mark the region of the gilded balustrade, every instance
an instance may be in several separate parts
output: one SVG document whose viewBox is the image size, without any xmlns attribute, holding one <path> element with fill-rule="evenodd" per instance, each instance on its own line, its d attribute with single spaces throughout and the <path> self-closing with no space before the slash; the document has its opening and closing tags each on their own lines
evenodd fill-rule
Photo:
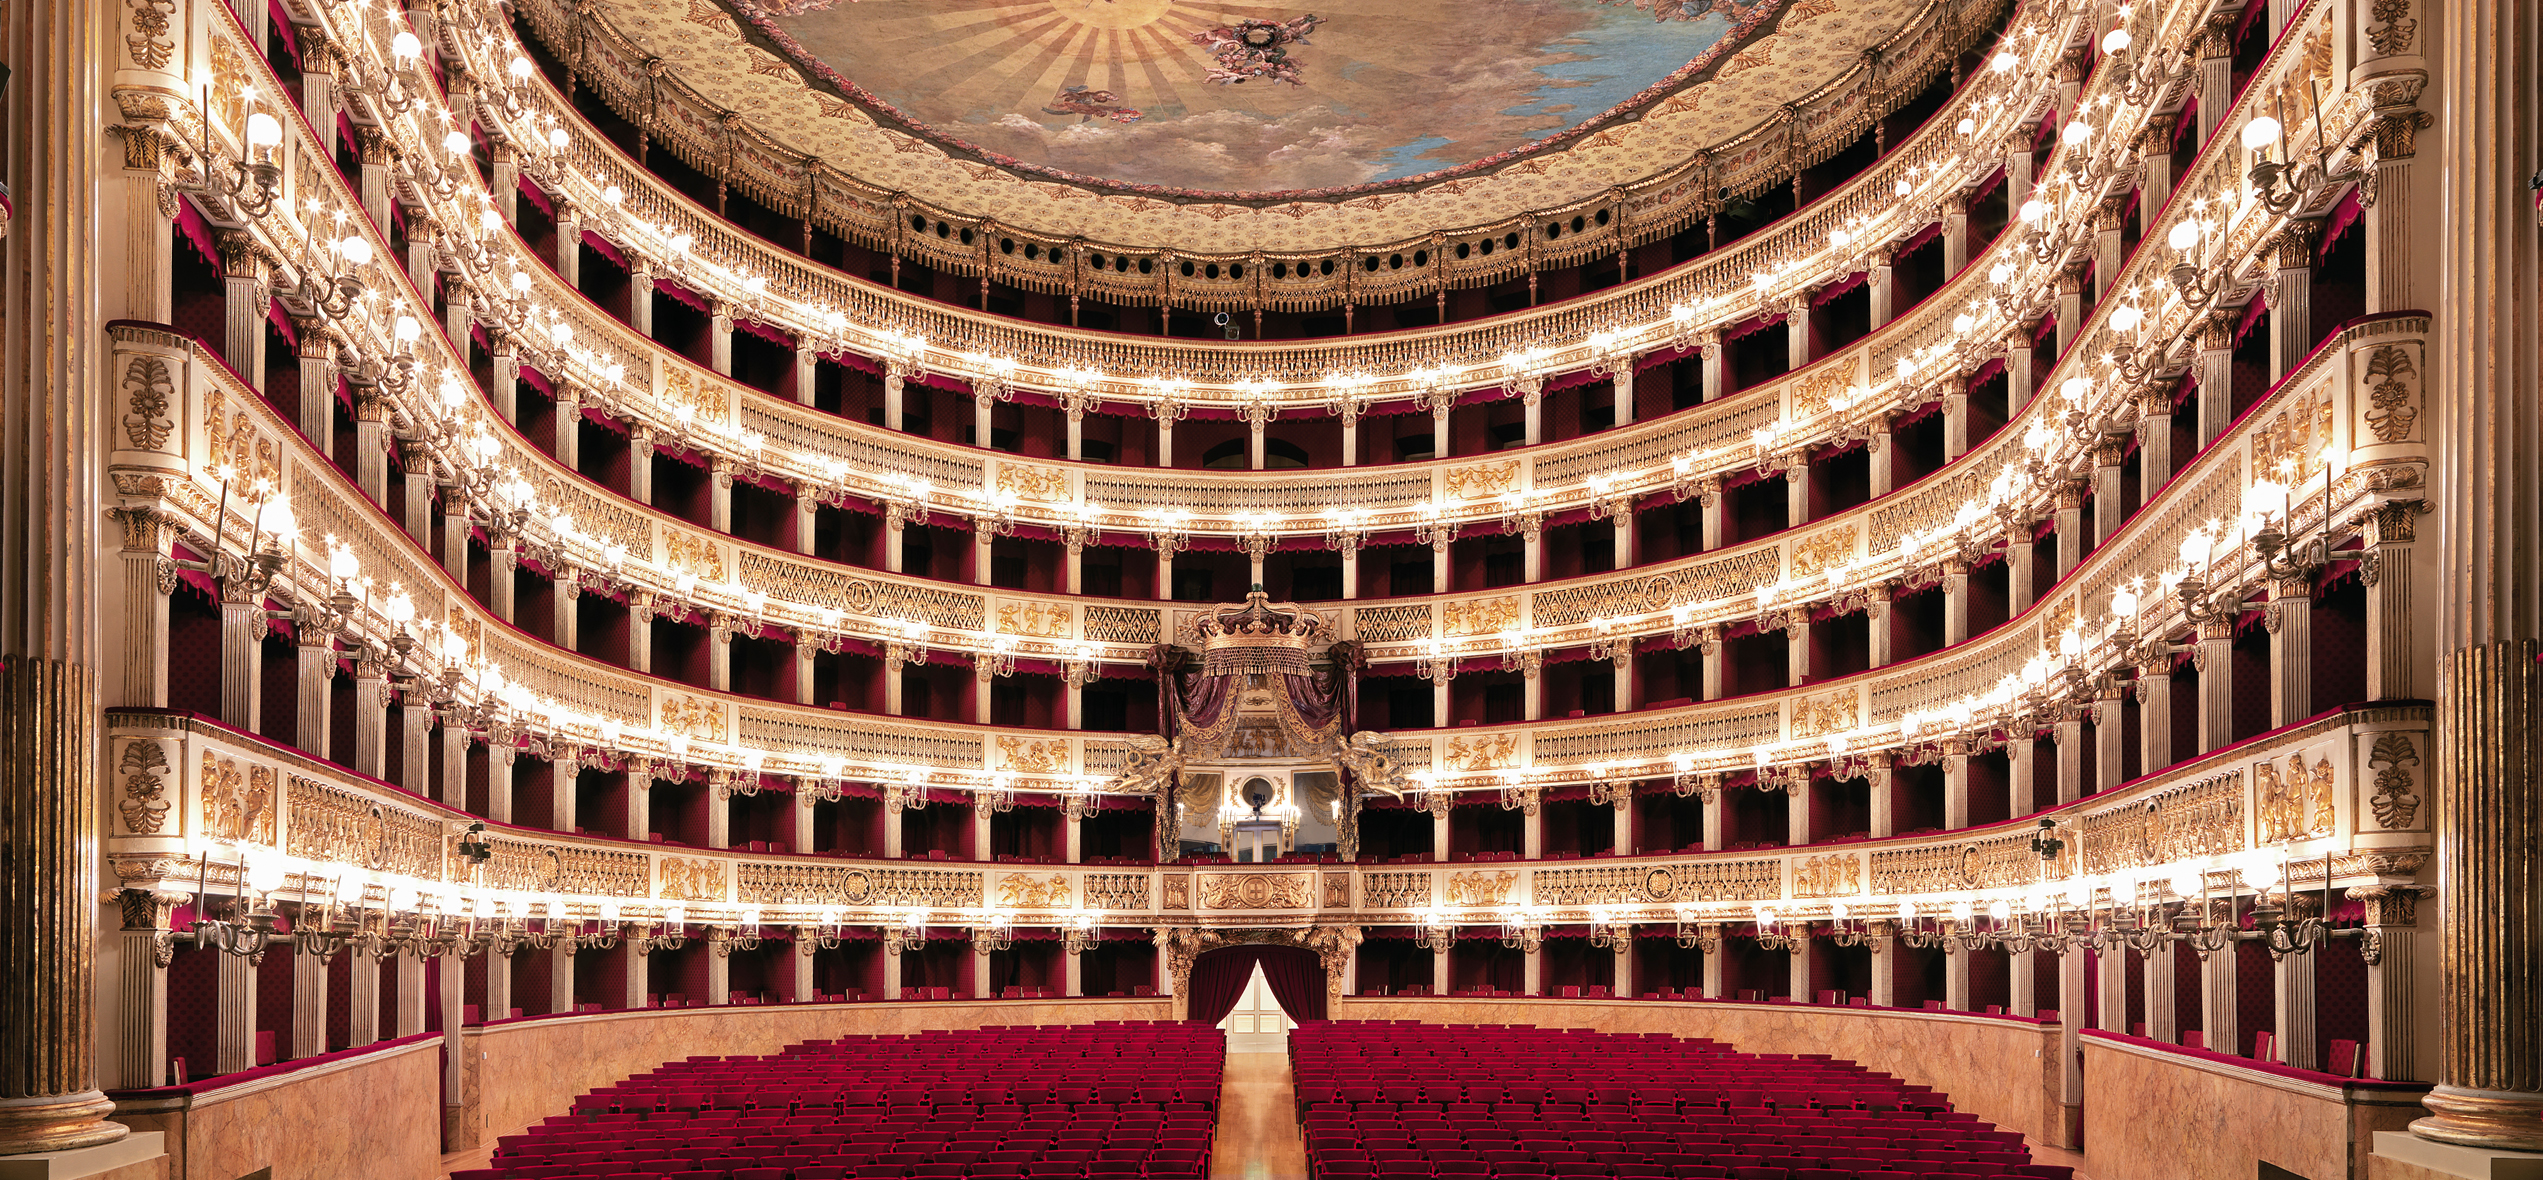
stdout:
<svg viewBox="0 0 2545 1180">
<path fill-rule="evenodd" d="M 1581 921 L 1597 910 L 1619 922 L 1742 921 L 1760 904 L 1805 919 L 1835 904 L 1928 906 L 2072 879 L 2147 876 L 2184 863 L 2223 863 L 2248 849 L 2303 846 L 2318 880 L 2330 854 L 2335 888 L 2411 873 L 2429 850 L 2428 810 L 2399 816 L 2380 799 L 2427 795 L 2428 766 L 2398 753 L 2428 753 L 2428 708 L 2401 704 L 2333 714 L 2045 813 L 2069 844 L 2051 859 L 2028 849 L 2034 818 L 1942 833 L 1837 845 L 1493 864 L 1120 866 L 973 864 L 809 857 L 645 844 L 490 824 L 491 858 L 479 864 L 458 853 L 463 831 L 477 819 L 207 721 L 157 711 L 108 711 L 108 862 L 122 889 L 230 893 L 248 859 L 282 857 L 311 894 L 406 886 L 456 914 L 460 898 L 559 898 L 577 913 L 616 912 L 638 922 L 679 904 L 698 925 L 757 909 L 768 926 L 902 923 L 916 910 L 944 924 L 996 910 L 1027 926 L 1091 918 L 1100 925 L 1248 924 L 1292 919 L 1367 925 L 1494 924 L 1515 909 L 1546 923 Z M 2278 820 L 2291 796 L 2300 802 L 2291 828 Z M 2303 782 L 2281 772 L 2303 765 Z"/>
</svg>

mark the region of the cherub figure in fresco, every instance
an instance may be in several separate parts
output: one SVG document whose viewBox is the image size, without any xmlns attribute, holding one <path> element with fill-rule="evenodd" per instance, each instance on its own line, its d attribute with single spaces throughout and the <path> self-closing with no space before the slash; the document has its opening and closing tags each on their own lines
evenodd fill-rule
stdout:
<svg viewBox="0 0 2545 1180">
<path fill-rule="evenodd" d="M 756 9 L 762 14 L 772 17 L 789 17 L 831 10 L 839 0 L 742 0 L 741 6 L 748 9 Z"/>
<path fill-rule="evenodd" d="M 1121 105 L 1119 96 L 1108 90 L 1091 89 L 1083 85 L 1071 85 L 1063 88 L 1042 108 L 1046 113 L 1057 115 L 1079 115 L 1083 123 L 1100 117 L 1125 125 L 1142 119 L 1141 110 Z"/>
<path fill-rule="evenodd" d="M 1192 42 L 1211 51 L 1219 64 L 1207 74 L 1207 81 L 1235 86 L 1257 79 L 1305 85 L 1298 65 L 1289 57 L 1288 46 L 1309 44 L 1309 34 L 1325 19 L 1314 15 L 1305 15 L 1283 22 L 1248 20 L 1191 34 Z"/>
</svg>

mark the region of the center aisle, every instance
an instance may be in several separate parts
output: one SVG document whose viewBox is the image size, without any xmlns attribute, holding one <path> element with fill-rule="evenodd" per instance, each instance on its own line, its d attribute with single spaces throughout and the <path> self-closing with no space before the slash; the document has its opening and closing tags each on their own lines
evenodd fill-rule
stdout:
<svg viewBox="0 0 2545 1180">
<path fill-rule="evenodd" d="M 1299 1126 L 1296 1095 L 1288 1053 L 1232 1052 L 1225 1057 L 1211 1179 L 1238 1178 L 1245 1180 L 1299 1180 L 1308 1176 L 1305 1149 Z"/>
</svg>

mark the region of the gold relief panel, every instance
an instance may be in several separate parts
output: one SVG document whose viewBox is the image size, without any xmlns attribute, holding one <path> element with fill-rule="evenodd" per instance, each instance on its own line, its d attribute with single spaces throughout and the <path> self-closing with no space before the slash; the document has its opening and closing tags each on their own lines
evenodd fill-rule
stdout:
<svg viewBox="0 0 2545 1180">
<path fill-rule="evenodd" d="M 659 712 L 659 726 L 668 733 L 721 744 L 725 739 L 725 724 L 721 705 L 714 700 L 670 693 L 662 700 Z"/>
<path fill-rule="evenodd" d="M 275 795 L 276 773 L 271 767 L 249 764 L 243 770 L 237 758 L 223 758 L 208 749 L 203 755 L 201 783 L 203 834 L 209 839 L 271 844 L 275 841 Z"/>
<path fill-rule="evenodd" d="M 1501 734 L 1487 737 L 1465 738 L 1451 738 L 1444 752 L 1442 768 L 1457 771 L 1480 772 L 1507 769 L 1516 762 L 1520 738 L 1518 734 Z"/>
<path fill-rule="evenodd" d="M 205 393 L 207 452 L 204 473 L 217 482 L 226 470 L 232 485 L 232 502 L 239 511 L 253 511 L 245 501 L 261 480 L 268 489 L 279 489 L 283 478 L 274 442 L 257 431 L 255 413 L 246 409 L 230 412 L 225 398 L 215 389 Z"/>
<path fill-rule="evenodd" d="M 1314 876 L 1302 873 L 1278 874 L 1265 873 L 1219 874 L 1200 874 L 1201 908 L 1211 910 L 1307 909 L 1314 907 Z"/>
<path fill-rule="evenodd" d="M 449 607 L 446 619 L 446 626 L 463 640 L 470 660 L 474 661 L 482 658 L 480 647 L 481 632 L 479 622 L 460 606 Z"/>
<path fill-rule="evenodd" d="M 125 831 L 134 835 L 160 835 L 171 807 L 166 795 L 172 770 L 163 741 L 155 739 L 138 739 L 126 741 L 117 764 L 119 787 L 116 806 Z"/>
<path fill-rule="evenodd" d="M 1833 400 L 1844 394 L 1854 380 L 1857 366 L 1851 361 L 1812 373 L 1796 383 L 1792 397 L 1793 417 L 1797 419 L 1816 417 L 1831 410 Z"/>
<path fill-rule="evenodd" d="M 1793 703 L 1789 729 L 1789 739 L 1797 740 L 1844 732 L 1856 728 L 1858 723 L 1858 699 L 1854 689 L 1845 689 L 1817 697 L 1804 698 Z"/>
<path fill-rule="evenodd" d="M 1447 906 L 1470 907 L 1507 905 L 1511 903 L 1511 894 L 1518 880 L 1517 871 L 1480 871 L 1448 874 L 1442 885 L 1442 905 Z"/>
<path fill-rule="evenodd" d="M 1366 872 L 1363 876 L 1363 903 L 1367 908 L 1377 910 L 1399 910 L 1428 908 L 1432 903 L 1431 875 L 1426 871 Z"/>
<path fill-rule="evenodd" d="M 1508 495 L 1519 490 L 1521 464 L 1516 459 L 1504 462 L 1452 468 L 1443 473 L 1445 490 L 1452 499 L 1475 500 Z"/>
<path fill-rule="evenodd" d="M 1844 526 L 1826 531 L 1797 543 L 1792 553 L 1791 576 L 1796 580 L 1817 576 L 1829 569 L 1851 562 L 1856 554 L 1857 529 L 1852 523 Z"/>
<path fill-rule="evenodd" d="M 2270 844 L 2332 835 L 2336 829 L 2335 768 L 2329 759 L 2320 756 L 2311 764 L 2303 751 L 2281 760 L 2268 759 L 2254 764 L 2257 844 Z"/>
<path fill-rule="evenodd" d="M 1038 638 L 1067 638 L 1071 629 L 1071 611 L 1064 605 L 1030 602 L 1004 602 L 998 608 L 995 618 L 995 629 L 997 633 Z"/>
<path fill-rule="evenodd" d="M 1150 907 L 1150 879 L 1147 873 L 1089 873 L 1082 878 L 1086 908 L 1114 911 L 1144 911 Z"/>
<path fill-rule="evenodd" d="M 1325 909 L 1346 909 L 1350 907 L 1350 878 L 1349 874 L 1330 873 L 1323 876 L 1324 895 L 1322 904 Z"/>
<path fill-rule="evenodd" d="M 714 542 L 704 537 L 668 529 L 664 534 L 665 566 L 675 574 L 687 573 L 705 582 L 720 583 L 725 581 L 725 566 L 720 552 Z"/>
<path fill-rule="evenodd" d="M 725 401 L 720 387 L 714 382 L 702 380 L 694 381 L 685 369 L 675 366 L 667 366 L 664 376 L 664 393 L 666 401 L 675 406 L 689 405 L 699 422 L 722 423 L 727 417 Z"/>
<path fill-rule="evenodd" d="M 2427 830 L 2424 786 L 2426 769 L 2417 735 L 2401 730 L 2358 735 L 2362 769 L 2356 778 L 2365 794 L 2365 805 L 2357 810 L 2362 819 L 2354 825 L 2360 832 Z"/>
<path fill-rule="evenodd" d="M 996 740 L 1001 765 L 1007 770 L 1027 774 L 1049 775 L 1069 772 L 1071 760 L 1068 739 L 1037 740 L 1002 734 Z"/>
<path fill-rule="evenodd" d="M 1191 877 L 1181 874 L 1171 874 L 1160 877 L 1162 893 L 1161 910 L 1182 911 L 1191 909 L 1190 891 Z"/>
<path fill-rule="evenodd" d="M 2423 406 L 2423 343 L 2417 340 L 2381 343 L 2353 353 L 2359 374 L 2359 403 L 2362 407 L 2358 444 L 2392 444 L 2418 441 L 2417 427 Z"/>
<path fill-rule="evenodd" d="M 1067 875 L 1056 873 L 1046 878 L 1027 874 L 1012 874 L 1000 878 L 996 889 L 997 905 L 1003 908 L 1037 910 L 1067 910 L 1073 907 L 1073 891 Z"/>
<path fill-rule="evenodd" d="M 1066 469 L 1003 464 L 999 468 L 995 485 L 997 490 L 1027 501 L 1047 503 L 1067 502 L 1073 499 L 1069 476 Z"/>
<path fill-rule="evenodd" d="M 667 900 L 721 902 L 727 899 L 725 870 L 722 862 L 705 858 L 664 857 L 658 863 L 656 897 Z"/>
<path fill-rule="evenodd" d="M 1455 601 L 1445 604 L 1442 609 L 1443 636 L 1495 635 L 1515 629 L 1519 626 L 1521 609 L 1519 597 L 1513 596 L 1487 600 Z"/>
<path fill-rule="evenodd" d="M 2087 870 L 2097 873 L 2138 866 L 2163 864 L 2191 857 L 2222 854 L 2246 847 L 2243 774 L 2233 770 L 2203 780 L 2167 788 L 2123 806 L 2085 816 Z"/>
<path fill-rule="evenodd" d="M 2258 424 L 2253 435 L 2252 448 L 2254 476 L 2277 479 L 2285 485 L 2294 485 L 2322 466 L 2322 456 L 2332 442 L 2333 402 L 2329 391 L 2298 393 L 2285 409 Z"/>
<path fill-rule="evenodd" d="M 1835 853 L 1807 858 L 1793 864 L 1792 894 L 1797 897 L 1846 897 L 1862 893 L 1862 862 L 1857 855 L 1850 853 Z"/>
</svg>

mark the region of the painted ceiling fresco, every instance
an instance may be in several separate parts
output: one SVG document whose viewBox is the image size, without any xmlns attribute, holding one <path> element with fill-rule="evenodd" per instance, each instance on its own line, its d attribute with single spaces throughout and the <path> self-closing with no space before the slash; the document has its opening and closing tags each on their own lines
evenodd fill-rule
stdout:
<svg viewBox="0 0 2545 1180">
<path fill-rule="evenodd" d="M 1154 0 L 726 0 L 762 40 L 830 88 L 908 129 L 1001 164 L 1078 179 L 1180 192 L 1309 195 L 1482 168 L 1568 140 L 1713 73 L 1747 42 L 1773 29 L 1790 0 L 1370 0 L 1335 6 Z"/>
</svg>

